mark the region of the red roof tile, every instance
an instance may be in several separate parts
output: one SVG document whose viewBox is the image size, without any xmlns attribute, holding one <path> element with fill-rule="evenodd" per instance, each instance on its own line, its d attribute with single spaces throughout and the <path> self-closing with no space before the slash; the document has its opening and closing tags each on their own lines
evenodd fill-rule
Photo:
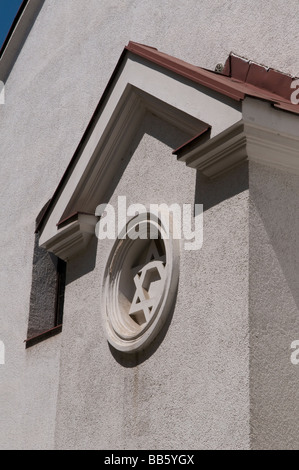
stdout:
<svg viewBox="0 0 299 470">
<path fill-rule="evenodd" d="M 222 73 L 218 73 L 191 64 L 159 51 L 152 47 L 130 41 L 124 49 L 113 73 L 83 136 L 51 200 L 37 224 L 37 232 L 42 227 L 51 209 L 53 203 L 60 193 L 78 158 L 83 145 L 92 130 L 93 126 L 125 56 L 128 51 L 192 81 L 238 101 L 243 100 L 246 96 L 250 96 L 271 102 L 275 108 L 294 113 L 299 114 L 299 106 L 291 103 L 291 95 L 294 90 L 289 87 L 294 78 L 273 69 L 265 67 L 232 54 L 228 57 Z M 199 139 L 204 138 L 200 134 L 186 144 L 192 146 Z M 209 127 L 203 133 L 209 132 Z"/>
<path fill-rule="evenodd" d="M 243 100 L 246 96 L 250 96 L 265 100 L 270 102 L 278 108 L 294 113 L 299 114 L 299 106 L 291 103 L 291 95 L 294 90 L 290 88 L 291 82 L 296 78 L 291 76 L 240 57 L 231 53 L 226 62 L 222 73 L 218 73 L 195 66 L 176 58 L 161 52 L 154 48 L 133 42 L 129 42 L 126 49 L 135 54 L 189 79 L 190 80 L 229 97 L 236 100 Z"/>
</svg>

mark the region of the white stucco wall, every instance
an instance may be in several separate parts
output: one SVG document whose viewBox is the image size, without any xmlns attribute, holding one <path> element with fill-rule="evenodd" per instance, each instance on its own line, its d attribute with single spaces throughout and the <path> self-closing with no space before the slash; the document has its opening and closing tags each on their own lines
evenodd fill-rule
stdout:
<svg viewBox="0 0 299 470">
<path fill-rule="evenodd" d="M 247 170 L 244 166 L 220 182 L 208 185 L 212 186 L 205 202 L 211 205 L 204 215 L 204 247 L 199 251 L 181 251 L 179 289 L 171 321 L 148 350 L 130 358 L 120 353 L 113 353 L 108 346 L 102 322 L 102 281 L 105 268 L 114 240 L 98 240 L 95 268 L 86 274 L 86 266 L 94 255 L 92 248 L 68 266 L 70 282 L 67 287 L 57 415 L 56 444 L 59 448 L 67 448 L 74 445 L 79 448 L 129 449 L 242 448 L 249 446 L 248 343 L 248 297 L 244 294 L 248 286 L 248 192 L 246 188 Z M 128 164 L 119 181 L 109 202 L 117 209 L 117 195 L 127 195 L 127 205 L 138 202 L 146 205 L 152 203 L 194 203 L 194 198 L 201 198 L 200 191 L 209 190 L 205 183 L 196 181 L 196 172 L 175 160 L 170 151 L 181 139 L 180 133 L 156 118 L 148 116 L 135 139 L 140 140 Z M 217 206 L 212 205 L 215 192 L 223 197 L 223 189 L 232 184 L 235 178 L 240 187 L 233 199 L 220 200 Z"/>
<path fill-rule="evenodd" d="M 52 448 L 56 446 L 106 446 L 111 435 L 125 447 L 171 445 L 197 448 L 193 419 L 183 413 L 172 436 L 166 435 L 166 423 L 157 430 L 166 412 L 179 413 L 178 405 L 194 399 L 195 404 L 204 396 L 206 409 L 214 413 L 212 422 L 203 426 L 201 446 L 248 447 L 247 410 L 248 402 L 244 394 L 245 376 L 234 377 L 216 350 L 220 349 L 218 338 L 226 338 L 231 326 L 228 321 L 223 335 L 215 336 L 215 324 L 223 312 L 220 304 L 214 311 L 215 318 L 210 318 L 204 344 L 199 343 L 194 327 L 200 331 L 209 311 L 208 305 L 202 305 L 201 316 L 194 325 L 196 315 L 195 308 L 186 320 L 190 336 L 181 336 L 182 318 L 175 317 L 166 338 L 154 356 L 137 368 L 120 368 L 103 343 L 98 344 L 95 333 L 88 340 L 88 333 L 93 326 L 84 316 L 96 321 L 97 310 L 79 309 L 76 300 L 100 268 L 68 286 L 66 297 L 65 331 L 70 332 L 71 318 L 73 335 L 68 336 L 64 333 L 26 351 L 23 344 L 27 330 L 34 238 L 34 220 L 39 211 L 52 195 L 75 150 L 124 46 L 131 40 L 151 45 L 194 64 L 213 69 L 218 62 L 224 62 L 231 50 L 241 55 L 292 74 L 299 74 L 297 17 L 299 8 L 297 0 L 286 3 L 282 0 L 262 3 L 258 1 L 152 1 L 46 0 L 6 84 L 6 104 L 0 106 L 1 204 L 1 277 L 0 338 L 6 346 L 6 364 L 0 366 L 0 429 L 0 448 Z M 226 289 L 224 272 L 232 255 L 239 261 L 231 268 L 242 292 L 246 257 L 244 242 L 246 196 L 236 196 L 232 202 L 223 205 L 224 230 L 228 245 L 223 248 L 211 222 L 211 244 L 209 250 L 198 255 L 205 258 L 206 276 L 215 299 Z M 201 360 L 210 366 L 216 356 L 219 361 L 217 371 L 224 370 L 225 382 L 242 380 L 241 391 L 234 404 L 224 402 L 222 390 L 218 388 L 219 376 L 214 369 L 208 385 L 202 377 L 197 375 Z M 94 397 L 105 426 L 109 411 L 119 399 L 120 389 L 126 391 L 123 413 L 133 409 L 136 414 L 131 423 L 125 415 L 114 412 L 112 429 L 107 429 L 106 440 L 95 432 L 99 418 L 88 404 Z M 178 362 L 181 376 L 168 375 L 164 382 L 156 369 L 166 357 L 170 365 L 171 353 L 177 348 L 187 362 Z M 137 413 L 144 401 L 148 403 L 147 414 L 156 413 L 147 428 L 153 440 L 148 444 L 146 433 L 138 438 L 141 415 Z M 237 371 L 246 371 L 247 355 L 237 340 L 229 351 L 229 359 L 238 363 Z M 183 289 L 196 289 L 197 281 L 190 277 L 190 271 L 196 272 L 198 261 L 187 254 L 182 273 L 188 281 Z M 246 331 L 244 296 L 240 295 L 236 327 L 239 340 Z M 194 194 L 194 175 L 181 167 L 173 173 L 168 183 L 173 186 L 179 171 L 192 181 L 190 188 L 183 187 L 190 199 Z M 94 375 L 92 383 L 84 368 L 85 360 L 98 369 L 98 357 L 95 352 L 104 354 L 100 375 Z M 164 400 L 162 409 L 156 397 L 172 392 L 178 386 L 175 402 Z M 60 343 L 63 337 L 62 364 L 68 380 L 59 385 L 60 363 Z M 190 305 L 187 295 L 179 299 L 179 311 L 186 313 Z M 85 292 L 86 300 L 96 306 L 96 293 Z M 151 382 L 155 389 L 152 400 L 144 393 Z M 126 426 L 134 429 L 132 440 L 124 438 Z M 64 426 L 73 409 L 79 410 L 68 423 L 68 431 Z M 216 279 L 214 261 L 222 260 Z M 86 406 L 84 392 L 94 390 Z M 111 401 L 107 403 L 104 386 L 109 387 Z M 231 244 L 230 233 L 237 234 L 238 243 Z M 187 379 L 190 387 L 186 398 L 183 386 Z M 66 400 L 72 384 L 73 400 Z M 71 352 L 75 354 L 72 361 L 65 363 Z M 237 213 L 240 218 L 239 225 L 232 219 Z M 136 409 L 133 402 L 134 393 L 138 396 Z M 226 407 L 219 422 L 218 410 L 222 410 Z M 88 341 L 93 341 L 94 348 L 87 348 Z M 226 305 L 227 321 L 232 320 Z M 100 377 L 106 377 L 106 381 L 100 383 Z M 57 412 L 57 392 L 60 396 Z M 80 433 L 75 431 L 79 421 Z M 94 277 L 91 286 L 98 282 Z M 204 301 L 198 297 L 199 306 Z"/>
<path fill-rule="evenodd" d="M 298 414 L 295 408 L 299 398 L 298 380 L 299 376 L 299 366 L 291 362 L 291 343 L 299 339 L 299 314 L 298 283 L 299 279 L 298 250 L 298 237 L 299 177 L 279 170 L 271 169 L 255 163 L 250 163 L 250 269 L 250 299 L 249 303 L 250 319 L 250 340 L 251 358 L 250 362 L 251 426 L 252 446 L 257 449 L 299 449 L 298 430 Z"/>
</svg>

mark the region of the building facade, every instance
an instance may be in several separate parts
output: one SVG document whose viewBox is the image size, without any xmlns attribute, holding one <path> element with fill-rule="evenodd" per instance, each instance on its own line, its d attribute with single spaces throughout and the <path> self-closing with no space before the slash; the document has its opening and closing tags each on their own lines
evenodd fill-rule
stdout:
<svg viewBox="0 0 299 470">
<path fill-rule="evenodd" d="M 5 103 L 0 105 L 1 151 L 1 262 L 0 387 L 1 449 L 295 449 L 299 447 L 296 405 L 299 398 L 297 354 L 299 337 L 298 282 L 299 135 L 296 78 L 299 74 L 297 15 L 299 7 L 295 0 L 285 5 L 279 0 L 263 5 L 256 1 L 170 1 L 28 0 L 1 56 L 0 79 L 5 83 Z"/>
</svg>

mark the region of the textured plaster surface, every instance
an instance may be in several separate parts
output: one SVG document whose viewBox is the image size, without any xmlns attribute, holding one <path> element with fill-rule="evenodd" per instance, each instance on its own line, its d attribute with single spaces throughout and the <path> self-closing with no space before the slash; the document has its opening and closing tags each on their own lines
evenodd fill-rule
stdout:
<svg viewBox="0 0 299 470">
<path fill-rule="evenodd" d="M 298 381 L 299 377 L 299 367 L 291 363 L 291 343 L 299 338 L 299 296 L 298 292 L 299 268 L 298 212 L 299 208 L 299 177 L 252 163 L 250 167 L 250 333 L 250 368 L 251 430 L 252 447 L 258 449 L 299 449 L 297 404 L 299 399 Z"/>
<path fill-rule="evenodd" d="M 6 104 L 0 106 L 1 203 L 0 208 L 1 231 L 0 238 L 1 255 L 0 336 L 6 347 L 6 364 L 0 367 L 0 423 L 0 448 L 53 448 L 60 359 L 60 342 L 63 335 L 63 357 L 70 357 L 69 348 L 74 354 L 72 362 L 62 364 L 67 380 L 61 384 L 56 442 L 73 447 L 94 445 L 153 446 L 169 445 L 246 447 L 246 401 L 244 394 L 246 363 L 243 347 L 230 339 L 233 331 L 240 331 L 239 338 L 244 334 L 246 275 L 243 271 L 245 233 L 246 201 L 238 196 L 221 206 L 212 208 L 215 217 L 206 226 L 210 247 L 195 257 L 192 253 L 184 254 L 177 314 L 167 340 L 149 360 L 136 367 L 121 367 L 112 357 L 103 338 L 99 318 L 98 291 L 90 287 L 100 287 L 99 277 L 90 272 L 68 287 L 65 332 L 26 351 L 23 342 L 27 334 L 34 240 L 34 221 L 40 210 L 52 195 L 75 150 L 124 46 L 130 40 L 149 44 L 194 64 L 213 69 L 218 62 L 224 62 L 230 50 L 292 74 L 299 73 L 298 40 L 298 2 L 278 0 L 270 2 L 191 0 L 187 2 L 146 0 L 110 1 L 47 0 L 6 83 Z M 168 159 L 164 173 L 156 168 L 151 177 L 157 190 L 180 196 L 186 191 L 190 200 L 194 195 L 194 174 L 185 180 L 183 165 L 176 171 Z M 134 173 L 143 183 L 133 197 L 145 196 L 148 181 L 136 161 Z M 228 366 L 230 360 L 243 362 L 241 376 Z M 231 394 L 232 383 L 242 382 L 239 393 Z M 104 264 L 103 252 L 99 251 L 98 276 Z M 176 354 L 177 371 L 170 359 L 178 346 L 180 354 Z M 195 434 L 195 419 L 203 437 L 200 443 Z M 225 232 L 227 243 L 219 244 L 219 230 Z M 211 296 L 201 296 L 198 287 L 203 285 Z M 237 303 L 235 297 L 235 286 L 228 280 L 237 278 Z M 231 328 L 234 316 L 241 330 Z M 229 300 L 223 301 L 229 283 Z M 223 318 L 228 319 L 219 328 L 217 321 Z M 177 425 L 171 433 L 169 423 Z M 213 373 L 206 379 L 211 364 Z M 143 420 L 147 425 L 140 435 Z M 126 432 L 133 429 L 134 439 Z M 199 296 L 193 305 L 194 292 Z M 294 316 L 294 305 L 288 312 Z M 86 360 L 91 368 L 86 370 Z M 236 236 L 238 243 L 230 239 Z"/>
<path fill-rule="evenodd" d="M 56 447 L 147 449 L 247 448 L 249 444 L 248 343 L 248 308 L 247 304 L 248 268 L 248 254 L 247 219 L 248 215 L 247 168 L 242 167 L 211 187 L 206 182 L 197 180 L 195 171 L 174 160 L 170 149 L 182 139 L 180 133 L 153 116 L 147 116 L 131 150 L 124 160 L 124 166 L 115 182 L 115 190 L 109 201 L 117 208 L 117 195 L 126 195 L 128 205 L 137 201 L 146 205 L 150 203 L 192 203 L 208 192 L 203 202 L 212 204 L 204 214 L 204 245 L 201 251 L 181 251 L 180 279 L 176 303 L 166 327 L 147 351 L 129 358 L 108 346 L 102 322 L 101 285 L 105 266 L 114 241 L 99 239 L 95 267 L 87 273 L 89 259 L 92 255 L 93 247 L 83 256 L 69 265 L 70 274 L 66 297 L 56 435 Z M 222 197 L 234 185 L 235 194 L 213 206 L 215 193 Z"/>
</svg>

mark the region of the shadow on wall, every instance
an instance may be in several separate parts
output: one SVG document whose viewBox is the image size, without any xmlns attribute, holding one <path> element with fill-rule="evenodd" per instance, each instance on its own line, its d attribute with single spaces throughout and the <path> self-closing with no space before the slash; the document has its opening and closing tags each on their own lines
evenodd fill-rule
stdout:
<svg viewBox="0 0 299 470">
<path fill-rule="evenodd" d="M 194 136 L 184 132 L 170 124 L 148 111 L 147 111 L 144 116 L 143 120 L 135 136 L 135 137 L 126 150 L 119 166 L 118 171 L 111 183 L 110 188 L 106 195 L 104 202 L 108 202 L 115 192 L 131 158 L 133 156 L 144 136 L 148 135 L 152 137 L 156 140 L 169 147 L 169 164 L 171 164 L 171 160 L 175 158 L 172 154 L 173 149 L 177 148 Z M 157 195 L 153 192 L 153 201 Z"/>
<path fill-rule="evenodd" d="M 177 293 L 176 293 L 171 309 L 164 324 L 162 328 L 154 339 L 146 349 L 142 351 L 130 354 L 119 351 L 114 348 L 109 344 L 108 345 L 112 355 L 117 362 L 122 366 L 128 368 L 133 368 L 139 365 L 151 357 L 162 343 L 167 333 L 169 327 L 171 323 L 176 305 Z"/>
<path fill-rule="evenodd" d="M 251 225 L 252 229 L 251 236 L 256 235 L 257 231 L 261 231 L 261 243 L 265 235 L 273 250 L 277 260 L 283 273 L 284 278 L 292 295 L 298 310 L 299 308 L 299 288 L 298 259 L 295 255 L 298 251 L 299 247 L 298 240 L 299 222 L 298 218 L 299 198 L 299 177 L 279 170 L 273 169 L 255 163 L 251 165 L 251 189 L 250 193 L 251 209 L 251 215 L 255 225 Z M 261 254 L 265 254 L 262 249 Z"/>
<path fill-rule="evenodd" d="M 197 172 L 195 194 L 195 204 L 203 204 L 203 210 L 206 211 L 222 202 L 235 196 L 241 193 L 249 188 L 248 162 L 244 162 L 244 163 L 212 180 Z"/>
<path fill-rule="evenodd" d="M 117 172 L 112 180 L 108 190 L 105 196 L 105 200 L 97 203 L 108 203 L 113 195 L 117 194 L 117 189 L 120 181 L 132 157 L 137 149 L 145 134 L 149 135 L 158 141 L 169 147 L 169 155 L 173 160 L 172 150 L 177 147 L 190 138 L 190 136 L 148 112 L 145 116 L 133 140 L 124 152 L 123 157 L 117 169 Z M 116 350 L 108 343 L 111 353 L 117 362 L 124 367 L 134 367 L 148 359 L 155 352 L 162 342 L 167 332 L 173 316 L 176 302 L 176 295 L 169 314 L 165 323 L 152 343 L 147 347 L 145 351 L 129 354 L 124 354 Z M 97 256 L 98 241 L 95 236 L 91 241 L 86 249 L 77 257 L 68 264 L 66 285 L 70 284 L 85 275 L 94 270 Z M 156 197 L 155 193 L 152 198 Z"/>
<path fill-rule="evenodd" d="M 178 147 L 190 137 L 172 126 L 162 121 L 157 117 L 147 113 L 133 141 L 125 152 L 116 174 L 110 185 L 104 201 L 108 203 L 113 195 L 117 194 L 117 187 L 123 175 L 132 156 L 138 147 L 144 135 L 147 134 L 169 147 L 170 151 L 170 159 L 172 149 Z M 221 177 L 211 181 L 197 173 L 194 198 L 195 203 L 204 204 L 204 210 L 207 210 L 225 200 L 231 198 L 248 189 L 248 164 L 244 163 Z M 118 351 L 109 345 L 111 353 L 117 362 L 124 367 L 135 367 L 139 364 L 147 360 L 158 348 L 166 335 L 174 314 L 176 302 L 175 298 L 171 311 L 164 325 L 153 342 L 143 351 L 131 354 L 125 354 Z M 83 254 L 76 259 L 72 261 L 70 270 L 68 270 L 67 279 L 67 284 L 69 284 L 93 270 L 95 267 L 97 247 L 97 240 L 95 236 Z"/>
<path fill-rule="evenodd" d="M 130 144 L 128 148 L 124 150 L 124 154 L 118 167 L 116 174 L 112 180 L 108 190 L 103 201 L 98 201 L 98 204 L 104 204 L 109 202 L 113 194 L 117 192 L 117 187 L 129 163 L 132 156 L 137 149 L 145 134 L 147 134 L 166 145 L 170 148 L 170 158 L 174 158 L 171 154 L 172 150 L 183 144 L 190 136 L 169 124 L 163 121 L 159 118 L 147 112 L 134 139 Z M 94 237 L 84 252 L 84 257 L 80 255 L 80 260 L 76 261 L 77 260 L 72 261 L 72 269 L 68 271 L 66 284 L 69 284 L 92 271 L 95 267 L 97 247 L 97 239 Z"/>
<path fill-rule="evenodd" d="M 298 414 L 296 410 L 299 399 L 298 379 L 299 375 L 299 366 L 291 363 L 291 343 L 299 338 L 299 271 L 298 258 L 299 240 L 298 236 L 299 226 L 298 216 L 299 198 L 299 177 L 285 172 L 254 163 L 250 167 L 250 304 L 251 359 L 250 364 L 251 438 L 253 448 L 266 450 L 277 449 L 298 449 Z"/>
<path fill-rule="evenodd" d="M 70 284 L 78 279 L 83 276 L 94 270 L 96 261 L 97 247 L 98 243 L 96 237 L 93 237 L 84 251 L 70 263 L 71 269 L 69 269 L 69 264 L 67 268 L 66 285 Z"/>
</svg>

